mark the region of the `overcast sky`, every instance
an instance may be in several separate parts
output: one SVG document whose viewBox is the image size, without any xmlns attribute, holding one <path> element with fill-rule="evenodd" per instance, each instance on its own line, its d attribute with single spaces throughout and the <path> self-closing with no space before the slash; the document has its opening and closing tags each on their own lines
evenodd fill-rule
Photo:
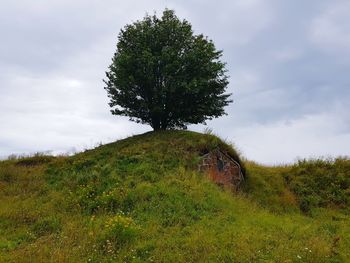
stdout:
<svg viewBox="0 0 350 263">
<path fill-rule="evenodd" d="M 193 26 L 195 33 L 202 33 L 214 41 L 217 48 L 223 50 L 223 60 L 227 62 L 230 78 L 229 92 L 233 93 L 234 103 L 227 107 L 227 116 L 208 122 L 207 126 L 220 136 L 234 143 L 246 158 L 263 163 L 274 164 L 293 162 L 298 158 L 322 156 L 350 155 L 350 0 L 238 0 L 216 1 L 190 0 L 165 1 L 157 0 L 98 1 L 80 0 L 14 0 L 0 1 L 0 156 L 41 151 L 50 151 L 54 153 L 78 151 L 102 143 L 149 131 L 150 127 L 129 122 L 127 118 L 110 115 L 107 96 L 102 80 L 113 55 L 119 31 L 126 24 L 143 18 L 146 13 L 160 12 L 166 7 L 173 9 L 180 18 L 188 20 Z M 203 131 L 204 125 L 191 125 L 190 130 Z"/>
</svg>

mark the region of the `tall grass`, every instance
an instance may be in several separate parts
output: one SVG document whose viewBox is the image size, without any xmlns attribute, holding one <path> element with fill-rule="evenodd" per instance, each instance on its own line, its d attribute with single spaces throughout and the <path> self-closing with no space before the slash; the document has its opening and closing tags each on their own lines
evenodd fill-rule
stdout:
<svg viewBox="0 0 350 263">
<path fill-rule="evenodd" d="M 291 168 L 288 172 L 284 174 L 285 179 L 292 190 L 298 197 L 301 209 L 305 212 L 310 212 L 311 209 L 317 207 L 328 207 L 349 208 L 350 202 L 350 159 L 342 158 L 335 159 L 322 159 L 300 160 L 295 164 Z"/>
<path fill-rule="evenodd" d="M 132 137 L 69 157 L 15 159 L 0 162 L 0 262 L 299 262 L 350 262 L 350 224 L 347 209 L 328 197 L 322 185 L 312 192 L 299 192 L 294 186 L 308 189 L 325 174 L 320 170 L 330 171 L 325 180 L 331 180 L 331 175 L 337 174 L 335 178 L 348 178 L 348 160 L 322 164 L 308 162 L 282 167 L 267 167 L 245 161 L 247 178 L 241 192 L 235 194 L 214 184 L 203 174 L 198 172 L 199 157 L 203 151 L 219 147 L 236 153 L 229 145 L 214 136 L 182 131 L 166 131 L 168 132 L 150 133 Z M 305 213 L 300 208 L 302 197 L 316 195 L 328 204 L 316 203 L 310 208 L 313 213 Z M 342 190 L 343 181 L 337 179 Z M 306 174 L 315 179 L 305 179 Z"/>
</svg>

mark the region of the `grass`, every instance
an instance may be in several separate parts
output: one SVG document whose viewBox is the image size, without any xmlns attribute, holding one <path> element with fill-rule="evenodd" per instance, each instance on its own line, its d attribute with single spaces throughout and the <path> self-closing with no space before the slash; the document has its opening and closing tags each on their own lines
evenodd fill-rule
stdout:
<svg viewBox="0 0 350 263">
<path fill-rule="evenodd" d="M 347 208 L 350 204 L 350 178 L 349 174 L 350 168 L 350 160 L 343 158 L 338 158 L 336 159 L 331 159 L 325 160 L 321 159 L 309 160 L 301 160 L 296 164 L 292 166 L 290 172 L 284 175 L 289 187 L 296 193 L 300 200 L 299 201 L 301 210 L 305 212 L 310 212 L 313 207 L 330 207 Z"/>
<path fill-rule="evenodd" d="M 0 262 L 307 262 L 350 262 L 350 219 L 348 206 L 349 190 L 349 159 L 301 161 L 291 166 L 266 167 L 249 161 L 244 162 L 246 179 L 240 192 L 235 193 L 214 184 L 198 171 L 199 155 L 218 147 L 225 150 L 238 159 L 238 155 L 231 146 L 213 135 L 182 131 L 169 131 L 135 136 L 69 157 L 36 156 L 9 160 L 0 162 Z M 306 210 L 303 203 L 310 199 L 316 202 L 310 202 Z"/>
</svg>

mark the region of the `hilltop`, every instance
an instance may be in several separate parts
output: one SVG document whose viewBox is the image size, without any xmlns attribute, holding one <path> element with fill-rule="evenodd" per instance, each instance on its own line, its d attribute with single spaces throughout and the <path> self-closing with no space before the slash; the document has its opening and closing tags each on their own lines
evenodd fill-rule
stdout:
<svg viewBox="0 0 350 263">
<path fill-rule="evenodd" d="M 270 167 L 264 166 L 242 159 L 232 146 L 213 135 L 184 131 L 163 131 L 146 133 L 108 144 L 69 157 L 38 155 L 26 158 L 15 158 L 0 162 L 0 262 L 309 262 L 350 262 L 350 161 L 346 159 L 300 161 L 294 165 Z M 217 185 L 208 179 L 205 173 L 198 171 L 198 165 L 203 154 L 217 148 L 226 152 L 241 164 L 246 179 L 238 191 Z"/>
</svg>

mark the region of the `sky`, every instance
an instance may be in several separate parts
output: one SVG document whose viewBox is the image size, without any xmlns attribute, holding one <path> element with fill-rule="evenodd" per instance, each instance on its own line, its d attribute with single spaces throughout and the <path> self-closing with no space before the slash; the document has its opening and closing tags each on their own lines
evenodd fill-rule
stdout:
<svg viewBox="0 0 350 263">
<path fill-rule="evenodd" d="M 203 34 L 214 41 L 217 49 L 223 50 L 222 61 L 226 62 L 230 82 L 227 92 L 232 93 L 233 103 L 226 108 L 227 115 L 211 121 L 205 125 L 190 125 L 188 129 L 201 132 L 207 127 L 222 138 L 234 144 L 245 158 L 266 164 L 283 164 L 306 158 L 345 156 L 350 154 L 350 16 L 350 1 L 346 0 L 232 0 L 216 1 L 194 0 L 132 0 L 124 1 L 72 0 L 0 1 L 0 157 L 4 158 L 11 154 L 29 154 L 37 152 L 49 152 L 53 154 L 71 153 L 151 130 L 150 126 L 132 123 L 125 117 L 114 116 L 110 112 L 107 95 L 102 81 L 116 49 L 117 37 L 121 28 L 154 12 L 160 15 L 164 8 L 174 9 L 179 19 L 186 19 L 192 24 L 195 34 Z"/>
</svg>

